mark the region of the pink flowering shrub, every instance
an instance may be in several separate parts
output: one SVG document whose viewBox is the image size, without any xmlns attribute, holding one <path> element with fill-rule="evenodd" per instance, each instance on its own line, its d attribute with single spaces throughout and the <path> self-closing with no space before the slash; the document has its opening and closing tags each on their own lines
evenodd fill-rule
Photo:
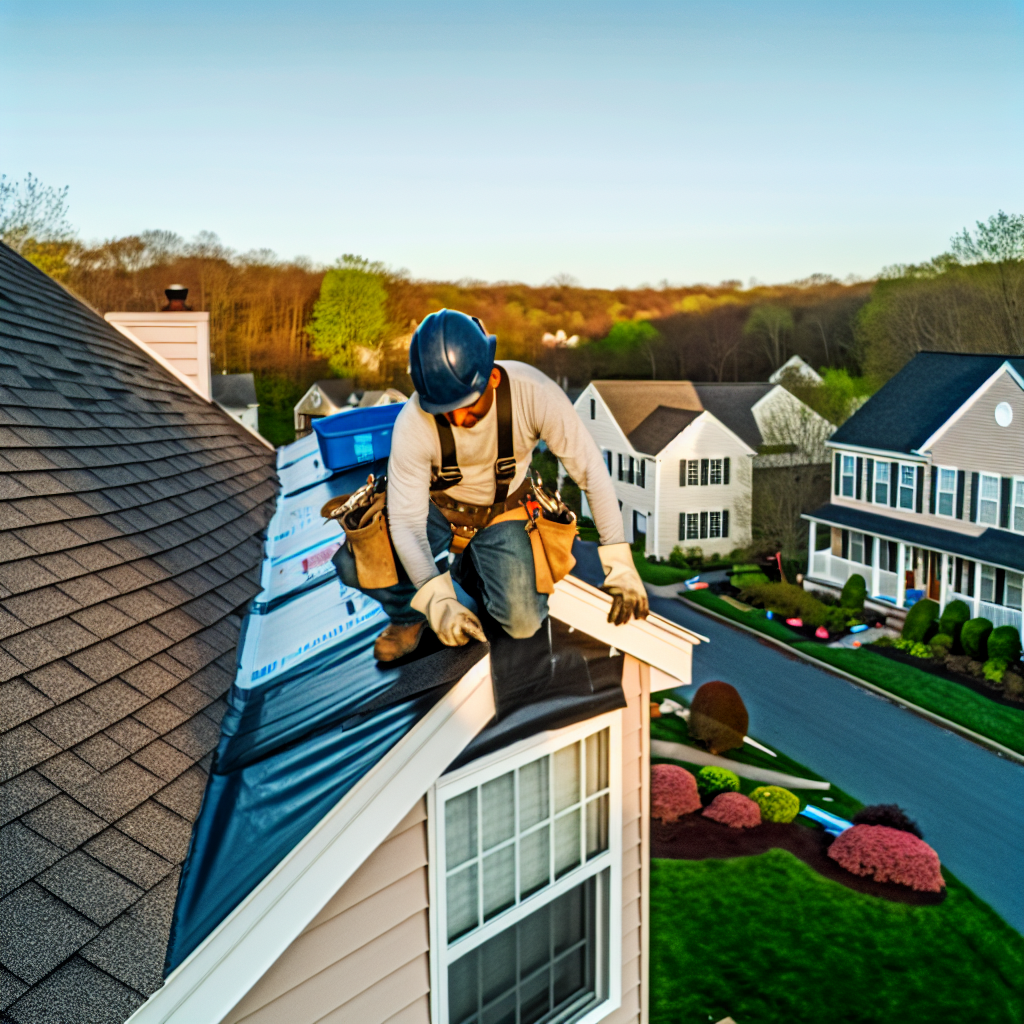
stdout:
<svg viewBox="0 0 1024 1024">
<path fill-rule="evenodd" d="M 716 796 L 708 807 L 703 811 L 704 816 L 733 828 L 749 828 L 761 824 L 761 812 L 757 803 L 739 792 L 726 792 Z"/>
<path fill-rule="evenodd" d="M 839 835 L 828 849 L 828 855 L 849 872 L 884 882 L 894 882 L 908 886 L 918 891 L 939 892 L 946 885 L 941 873 L 938 855 L 927 843 L 908 832 L 884 826 L 856 825 Z"/>
<path fill-rule="evenodd" d="M 687 770 L 675 765 L 657 764 L 651 768 L 651 813 L 653 817 L 667 823 L 676 821 L 682 816 L 700 809 L 701 801 L 695 776 Z"/>
</svg>

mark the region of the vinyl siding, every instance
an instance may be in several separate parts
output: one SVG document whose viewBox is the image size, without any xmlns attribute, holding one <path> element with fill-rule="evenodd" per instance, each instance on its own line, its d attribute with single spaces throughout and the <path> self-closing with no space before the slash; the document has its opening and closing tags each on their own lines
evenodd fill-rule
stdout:
<svg viewBox="0 0 1024 1024">
<path fill-rule="evenodd" d="M 326 1024 L 429 1024 L 429 991 L 426 813 L 425 801 L 421 800 L 366 862 L 333 897 L 225 1019 L 223 1024 L 283 1024 L 311 1024 L 322 1021 Z"/>
</svg>

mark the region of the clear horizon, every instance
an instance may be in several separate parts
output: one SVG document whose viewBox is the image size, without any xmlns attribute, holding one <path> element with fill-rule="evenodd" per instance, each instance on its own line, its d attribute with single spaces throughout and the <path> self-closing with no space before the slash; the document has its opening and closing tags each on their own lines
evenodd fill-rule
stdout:
<svg viewBox="0 0 1024 1024">
<path fill-rule="evenodd" d="M 323 264 L 351 251 L 424 279 L 543 282 L 564 273 L 591 287 L 799 280 L 815 273 L 872 278 L 884 265 L 924 261 L 946 250 L 951 235 L 1001 210 L 1024 213 L 1024 0 L 932 3 L 783 2 L 490 4 L 398 2 L 364 5 L 308 0 L 243 5 L 235 0 L 178 3 L 172 13 L 123 0 L 0 0 L 0 172 L 17 181 L 30 171 L 48 185 L 69 186 L 69 218 L 87 242 L 161 227 L 188 237 L 207 229 L 236 251 L 270 247 L 284 260 L 303 255 Z"/>
</svg>

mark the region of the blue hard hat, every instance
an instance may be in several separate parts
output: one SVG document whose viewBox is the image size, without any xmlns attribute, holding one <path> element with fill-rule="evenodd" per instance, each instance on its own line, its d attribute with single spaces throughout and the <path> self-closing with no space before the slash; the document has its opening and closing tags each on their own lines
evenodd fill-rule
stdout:
<svg viewBox="0 0 1024 1024">
<path fill-rule="evenodd" d="M 496 346 L 496 336 L 486 334 L 478 319 L 457 311 L 443 309 L 426 316 L 412 337 L 409 354 L 409 370 L 423 410 L 431 414 L 445 413 L 475 403 L 483 393 L 493 366 Z"/>
</svg>

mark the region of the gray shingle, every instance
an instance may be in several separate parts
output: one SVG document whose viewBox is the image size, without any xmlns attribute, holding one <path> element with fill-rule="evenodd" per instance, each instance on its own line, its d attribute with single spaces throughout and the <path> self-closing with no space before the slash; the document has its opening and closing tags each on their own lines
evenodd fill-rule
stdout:
<svg viewBox="0 0 1024 1024">
<path fill-rule="evenodd" d="M 137 711 L 133 717 L 160 735 L 168 732 L 180 725 L 188 719 L 188 714 L 163 698 L 158 698 Z"/>
<path fill-rule="evenodd" d="M 106 681 L 134 665 L 137 660 L 108 640 L 68 656 L 67 660 L 97 683 Z"/>
<path fill-rule="evenodd" d="M 160 696 L 177 685 L 179 681 L 177 677 L 171 674 L 150 659 L 122 673 L 122 678 L 132 686 L 152 699 Z"/>
<path fill-rule="evenodd" d="M 129 752 L 104 734 L 100 733 L 73 748 L 75 753 L 98 771 L 105 771 L 128 756 Z"/>
<path fill-rule="evenodd" d="M 170 784 L 154 795 L 153 799 L 174 811 L 188 821 L 193 821 L 197 819 L 209 773 L 198 766 L 193 766 Z"/>
<path fill-rule="evenodd" d="M 73 850 L 104 829 L 107 825 L 104 821 L 77 803 L 65 794 L 61 794 L 22 817 L 22 821 L 34 831 L 66 851 Z"/>
<path fill-rule="evenodd" d="M 111 726 L 105 730 L 105 734 L 129 752 L 134 752 L 153 740 L 159 734 L 144 725 L 133 717 L 129 717 Z"/>
<path fill-rule="evenodd" d="M 197 715 L 162 737 L 170 744 L 196 760 L 215 748 L 219 740 L 219 726 L 204 715 Z"/>
<path fill-rule="evenodd" d="M 19 1023 L 32 1024 L 122 1024 L 144 1000 L 144 996 L 127 987 L 83 959 L 74 957 L 14 1003 L 10 1011 Z"/>
<path fill-rule="evenodd" d="M 82 694 L 80 700 L 85 703 L 104 720 L 104 725 L 112 724 L 144 705 L 147 698 L 119 679 L 113 679 Z"/>
<path fill-rule="evenodd" d="M 24 594 L 11 597 L 5 603 L 5 608 L 27 626 L 33 627 L 74 612 L 81 606 L 59 587 L 47 587 Z"/>
<path fill-rule="evenodd" d="M 137 621 L 105 602 L 79 611 L 72 615 L 72 619 L 97 637 L 104 639 L 129 628 Z"/>
<path fill-rule="evenodd" d="M 148 800 L 134 811 L 116 823 L 116 827 L 149 849 L 174 863 L 180 863 L 184 859 L 191 836 L 191 827 L 190 823 L 152 800 Z"/>
<path fill-rule="evenodd" d="M 200 711 L 211 703 L 211 697 L 188 682 L 185 682 L 164 694 L 165 699 L 189 715 L 193 715 Z"/>
<path fill-rule="evenodd" d="M 42 803 L 59 792 L 58 788 L 35 771 L 27 771 L 0 786 L 0 827 Z"/>
<path fill-rule="evenodd" d="M 55 754 L 61 749 L 29 724 L 24 724 L 0 736 L 0 781 L 6 781 L 34 766 Z"/>
<path fill-rule="evenodd" d="M 92 680 L 63 660 L 59 660 L 27 674 L 26 678 L 37 688 L 58 704 L 62 703 L 81 693 L 95 685 Z"/>
<path fill-rule="evenodd" d="M 63 854 L 58 848 L 19 822 L 15 821 L 0 829 L 0 896 L 6 895 L 56 862 Z"/>
<path fill-rule="evenodd" d="M 40 764 L 37 771 L 63 790 L 70 792 L 75 791 L 98 777 L 99 773 L 88 764 L 69 750 Z"/>
<path fill-rule="evenodd" d="M 187 756 L 163 741 L 158 739 L 132 756 L 132 760 L 168 783 L 176 778 L 189 768 L 196 759 Z"/>
<path fill-rule="evenodd" d="M 180 869 L 176 869 L 174 873 L 156 886 L 81 951 L 81 955 L 102 969 L 143 994 L 149 995 L 161 985 L 163 961 L 170 929 Z"/>
<path fill-rule="evenodd" d="M 116 874 L 82 851 L 75 851 L 38 875 L 35 881 L 97 924 L 103 926 L 108 924 L 139 899 L 143 890 Z"/>
<path fill-rule="evenodd" d="M 0 1010 L 6 1009 L 22 994 L 27 990 L 28 986 L 4 968 L 0 966 Z"/>
<path fill-rule="evenodd" d="M 142 623 L 113 637 L 112 642 L 129 653 L 136 662 L 149 658 L 153 655 L 171 646 L 172 642 L 170 638 L 147 623 Z"/>
<path fill-rule="evenodd" d="M 34 985 L 100 931 L 94 924 L 33 882 L 28 882 L 0 902 L 0 962 L 24 982 Z"/>
<path fill-rule="evenodd" d="M 172 864 L 133 840 L 115 828 L 111 827 L 85 844 L 84 850 L 97 860 L 144 889 L 149 889 L 172 870 Z"/>
<path fill-rule="evenodd" d="M 113 822 L 140 804 L 162 787 L 163 781 L 129 760 L 120 763 L 99 777 L 74 790 L 73 795 L 84 805 L 109 822 Z"/>
<path fill-rule="evenodd" d="M 69 748 L 101 730 L 111 722 L 102 718 L 86 705 L 78 697 L 39 716 L 33 723 L 34 727 L 63 749 Z"/>
<path fill-rule="evenodd" d="M 7 731 L 52 707 L 52 701 L 22 679 L 16 679 L 0 685 L 0 731 Z"/>
</svg>

